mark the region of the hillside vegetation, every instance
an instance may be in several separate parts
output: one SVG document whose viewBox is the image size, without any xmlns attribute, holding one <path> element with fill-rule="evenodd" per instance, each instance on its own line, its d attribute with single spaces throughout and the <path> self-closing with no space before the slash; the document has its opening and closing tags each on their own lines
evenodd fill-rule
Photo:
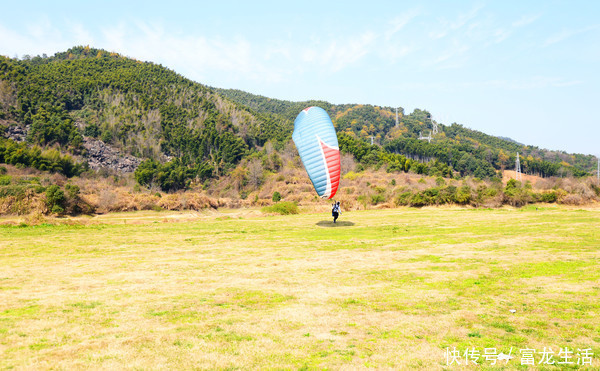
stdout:
<svg viewBox="0 0 600 371">
<path fill-rule="evenodd" d="M 252 149 L 261 145 L 282 130 L 277 129 L 278 122 L 265 119 L 222 97 L 200 84 L 194 83 L 163 67 L 150 63 L 144 63 L 100 50 L 79 47 L 49 58 L 35 58 L 19 61 L 1 57 L 0 62 L 0 75 L 9 104 L 3 106 L 2 118 L 29 127 L 27 141 L 44 146 L 55 145 L 77 154 L 81 152 L 82 135 L 96 137 L 139 157 L 159 160 L 177 158 L 178 164 L 192 168 L 200 166 L 199 175 L 203 177 L 206 172 L 217 175 L 228 170 Z"/>
<path fill-rule="evenodd" d="M 399 107 L 399 119 L 396 127 L 395 108 L 356 104 L 333 105 L 327 102 L 317 101 L 293 102 L 269 98 L 237 90 L 227 89 L 215 89 L 221 94 L 258 112 L 281 116 L 292 122 L 300 110 L 309 106 L 317 105 L 328 111 L 340 136 L 345 134 L 365 142 L 372 136 L 377 144 L 382 145 L 386 152 L 399 153 L 420 162 L 435 160 L 443 162 L 465 175 L 475 175 L 475 171 L 480 167 L 479 177 L 493 177 L 492 171 L 514 167 L 517 151 L 521 156 L 522 172 L 546 177 L 553 176 L 585 176 L 587 171 L 592 171 L 596 163 L 594 156 L 545 150 L 532 146 L 523 145 L 511 140 L 488 135 L 478 131 L 469 129 L 455 123 L 449 126 L 437 122 L 440 131 L 430 143 L 418 139 L 421 133 L 425 135 L 431 130 L 433 121 L 429 112 L 417 109 L 408 115 Z M 464 164 L 457 165 L 462 159 Z"/>
<path fill-rule="evenodd" d="M 42 224 L 51 221 L 50 215 L 99 214 L 123 211 L 152 210 L 157 211 L 176 210 L 181 211 L 226 208 L 239 208 L 262 209 L 267 213 L 281 213 L 319 211 L 330 215 L 329 202 L 319 199 L 301 165 L 292 162 L 278 173 L 261 168 L 258 159 L 247 164 L 244 159 L 229 176 L 222 176 L 205 185 L 198 185 L 173 193 L 165 193 L 154 187 L 148 189 L 137 184 L 131 176 L 104 176 L 90 172 L 70 178 L 60 174 L 6 165 L 0 167 L 0 215 L 21 215 L 20 222 L 28 224 Z M 593 179 L 555 178 L 538 178 L 531 176 L 523 183 L 514 180 L 514 175 L 505 177 L 504 181 L 487 181 L 469 177 L 458 179 L 425 176 L 412 173 L 391 173 L 381 170 L 366 169 L 359 172 L 355 165 L 354 170 L 346 170 L 335 199 L 341 202 L 343 211 L 393 208 L 398 207 L 448 206 L 497 208 L 505 205 L 517 207 L 535 203 L 558 204 L 577 206 L 596 205 L 600 198 L 600 188 Z M 0 223 L 14 223 L 10 217 L 0 219 Z M 249 167 L 256 172 L 248 173 L 243 171 L 244 167 Z"/>
<path fill-rule="evenodd" d="M 48 184 L 58 185 L 63 193 L 69 193 L 64 185 L 79 183 L 82 195 L 96 189 L 88 180 L 93 179 L 110 188 L 125 183 L 129 193 L 163 194 L 183 191 L 202 193 L 213 199 L 226 198 L 238 204 L 262 202 L 271 199 L 266 186 L 297 172 L 302 184 L 310 184 L 304 175 L 291 137 L 294 119 L 299 111 L 308 106 L 319 105 L 328 111 L 338 131 L 338 137 L 343 156 L 343 171 L 359 173 L 365 179 L 378 172 L 388 173 L 386 191 L 374 196 L 366 189 L 357 190 L 351 202 L 376 205 L 382 203 L 415 205 L 453 203 L 468 204 L 472 201 L 458 201 L 454 196 L 426 197 L 427 202 L 398 200 L 401 193 L 419 194 L 422 190 L 391 185 L 405 173 L 409 179 L 416 175 L 443 194 L 452 193 L 454 188 L 443 190 L 432 179 L 438 178 L 451 187 L 469 186 L 472 195 L 478 194 L 478 182 L 503 192 L 504 185 L 498 186 L 504 169 L 513 168 L 516 152 L 521 154 L 523 172 L 551 180 L 538 188 L 549 192 L 549 183 L 557 196 L 548 199 L 559 202 L 573 192 L 583 203 L 597 199 L 597 187 L 585 178 L 570 183 L 582 184 L 573 191 L 565 190 L 558 178 L 583 177 L 594 169 L 594 157 L 539 149 L 465 128 L 457 124 L 447 125 L 439 124 L 439 132 L 430 143 L 418 138 L 420 133 L 428 133 L 432 125 L 431 113 L 418 109 L 408 114 L 400 107 L 398 126 L 394 108 L 357 104 L 337 105 L 322 101 L 292 102 L 263 97 L 240 91 L 213 88 L 191 81 L 160 65 L 139 61 L 106 51 L 87 47 L 76 47 L 52 56 L 26 57 L 20 60 L 0 56 L 0 130 L 5 135 L 0 141 L 0 162 L 14 166 L 14 174 L 4 180 L 2 194 L 13 196 L 10 202 L 4 199 L 5 210 L 27 210 L 25 199 L 32 200 L 45 193 L 46 181 L 34 188 L 27 186 L 29 171 L 42 171 L 36 177 L 50 180 Z M 88 167 L 91 138 L 111 149 L 111 153 L 135 155 L 141 163 L 133 175 L 122 174 L 109 167 L 95 171 Z M 547 200 L 530 194 L 523 203 Z M 537 188 L 535 184 L 517 184 L 515 188 Z M 89 201 L 92 210 L 103 210 L 102 205 Z M 36 189 L 35 195 L 26 192 L 18 187 Z M 523 204 L 502 199 L 498 204 Z M 364 197 L 374 197 L 378 202 L 364 202 Z M 95 162 L 110 165 L 115 159 Z M 490 197 L 499 197 L 497 192 L 489 191 Z M 72 209 L 66 204 L 61 208 L 67 212 Z M 105 151 L 95 148 L 94 156 Z"/>
</svg>

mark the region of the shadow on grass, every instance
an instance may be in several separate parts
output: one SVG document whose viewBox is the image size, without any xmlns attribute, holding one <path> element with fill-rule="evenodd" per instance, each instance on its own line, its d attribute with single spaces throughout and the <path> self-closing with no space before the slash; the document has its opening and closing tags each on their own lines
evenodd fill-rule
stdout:
<svg viewBox="0 0 600 371">
<path fill-rule="evenodd" d="M 332 220 L 324 220 L 316 223 L 316 225 L 323 227 L 343 227 L 354 226 L 354 223 L 349 221 L 338 221 L 334 224 Z"/>
</svg>

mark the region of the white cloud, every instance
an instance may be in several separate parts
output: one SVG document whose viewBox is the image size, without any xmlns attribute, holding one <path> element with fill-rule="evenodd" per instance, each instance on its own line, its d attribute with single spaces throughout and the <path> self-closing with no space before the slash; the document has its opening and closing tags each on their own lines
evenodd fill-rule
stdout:
<svg viewBox="0 0 600 371">
<path fill-rule="evenodd" d="M 465 26 L 469 24 L 471 20 L 476 19 L 480 11 L 484 6 L 481 4 L 476 4 L 472 9 L 464 13 L 461 13 L 456 17 L 449 20 L 448 18 L 442 18 L 438 20 L 440 24 L 437 30 L 435 29 L 429 32 L 429 37 L 434 40 L 443 38 L 461 29 Z"/>
<path fill-rule="evenodd" d="M 436 56 L 434 56 L 430 59 L 423 62 L 424 65 L 433 67 L 439 70 L 448 69 L 456 69 L 464 66 L 469 57 L 468 53 L 471 49 L 471 46 L 457 39 L 453 39 L 451 43 L 449 43 L 441 53 Z"/>
<path fill-rule="evenodd" d="M 528 90 L 550 88 L 557 88 L 568 87 L 582 84 L 584 82 L 577 80 L 565 80 L 561 78 L 541 76 L 535 76 L 528 79 L 518 80 L 491 80 L 483 83 L 486 85 L 511 90 Z"/>
<path fill-rule="evenodd" d="M 385 33 L 385 39 L 388 40 L 402 29 L 413 19 L 419 15 L 419 13 L 415 8 L 397 16 L 391 20 L 388 28 Z"/>
<path fill-rule="evenodd" d="M 127 23 L 121 22 L 95 29 L 83 24 L 66 22 L 58 28 L 46 19 L 31 25 L 23 32 L 16 32 L 0 25 L 0 50 L 28 54 L 52 53 L 65 50 L 74 45 L 88 45 L 114 51 L 130 57 L 162 64 L 188 77 L 207 84 L 232 84 L 246 80 L 273 83 L 291 81 L 301 74 L 316 70 L 324 73 L 337 74 L 367 61 L 384 61 L 386 67 L 403 63 L 413 67 L 438 70 L 463 68 L 486 41 L 492 43 L 500 42 L 511 36 L 515 30 L 535 22 L 539 15 L 523 16 L 507 24 L 504 28 L 494 28 L 493 20 L 481 13 L 483 6 L 478 5 L 450 20 L 441 20 L 441 27 L 427 37 L 426 33 L 419 38 L 404 40 L 401 36 L 407 26 L 423 13 L 415 9 L 390 17 L 390 21 L 377 25 L 369 25 L 345 35 L 327 35 L 315 33 L 301 40 L 275 34 L 266 40 L 255 41 L 247 35 L 207 36 L 203 34 L 190 34 L 167 27 L 161 22 L 132 21 Z M 561 33 L 549 41 L 556 42 L 575 33 Z M 576 31 L 584 32 L 594 27 Z"/>
<path fill-rule="evenodd" d="M 0 24 L 0 31 L 4 37 L 0 41 L 0 50 L 17 50 L 20 55 L 35 50 L 37 55 L 40 51 L 40 46 L 44 45 L 43 52 L 50 54 L 67 49 L 75 45 L 88 45 L 114 51 L 129 57 L 162 64 L 198 81 L 213 83 L 212 77 L 217 73 L 225 74 L 229 80 L 249 79 L 270 82 L 279 82 L 284 81 L 293 74 L 316 66 L 320 69 L 331 72 L 338 72 L 362 59 L 366 55 L 372 52 L 374 43 L 378 37 L 374 32 L 368 31 L 335 39 L 322 40 L 313 37 L 305 45 L 283 41 L 274 36 L 273 40 L 254 44 L 242 35 L 223 37 L 216 36 L 210 38 L 199 35 L 189 35 L 168 30 L 160 23 L 136 21 L 131 23 L 122 22 L 101 28 L 96 38 L 92 37 L 93 31 L 80 24 L 67 24 L 69 32 L 61 33 L 48 22 L 39 22 L 30 26 L 26 33 L 19 33 L 3 28 Z"/>
<path fill-rule="evenodd" d="M 282 58 L 290 62 L 292 61 L 292 48 L 290 43 L 278 40 L 269 43 L 267 47 L 265 54 L 265 60 L 275 60 L 279 58 Z"/>
<path fill-rule="evenodd" d="M 98 47 L 104 47 L 111 51 L 116 51 L 123 50 L 124 46 L 123 41 L 125 40 L 127 33 L 125 24 L 121 22 L 118 25 L 104 28 L 101 30 L 103 38 L 99 43 Z"/>
<path fill-rule="evenodd" d="M 553 35 L 546 39 L 544 46 L 549 46 L 563 41 L 576 35 L 588 32 L 594 30 L 599 29 L 600 25 L 592 25 L 587 27 L 576 29 L 564 29 L 560 32 Z"/>
<path fill-rule="evenodd" d="M 279 46 L 277 53 L 272 47 L 262 51 L 259 47 L 254 46 L 242 36 L 236 36 L 225 39 L 218 37 L 210 39 L 202 36 L 188 35 L 167 32 L 161 24 L 151 24 L 138 21 L 132 26 L 119 25 L 103 29 L 104 40 L 100 43 L 106 47 L 132 57 L 163 64 L 191 78 L 206 82 L 213 83 L 210 77 L 216 73 L 228 73 L 231 79 L 247 78 L 254 79 L 262 79 L 266 81 L 280 81 L 285 72 L 276 68 L 268 68 L 268 61 L 286 53 L 284 46 Z"/>
<path fill-rule="evenodd" d="M 460 89 L 488 88 L 510 90 L 531 90 L 553 88 L 561 88 L 575 86 L 585 83 L 583 81 L 575 80 L 567 80 L 557 77 L 539 76 L 535 76 L 530 78 L 517 80 L 503 80 L 499 79 L 478 81 L 467 81 L 458 83 L 440 82 L 412 82 L 408 81 L 395 86 L 400 89 L 420 90 L 451 91 L 455 92 Z"/>
<path fill-rule="evenodd" d="M 476 4 L 472 9 L 465 13 L 461 13 L 454 21 L 450 22 L 450 29 L 456 30 L 461 28 L 477 17 L 480 11 L 484 7 L 483 4 Z"/>
<path fill-rule="evenodd" d="M 531 90 L 553 88 L 561 88 L 579 85 L 585 82 L 578 80 L 567 80 L 558 77 L 540 76 L 533 76 L 529 78 L 513 80 L 505 80 L 499 79 L 474 82 L 464 82 L 461 86 L 466 88 L 481 87 L 489 87 L 497 89 L 514 90 Z"/>
<path fill-rule="evenodd" d="M 541 18 L 539 14 L 535 15 L 524 15 L 520 18 L 512 23 L 512 27 L 518 28 L 526 26 L 533 23 L 538 19 Z"/>
<path fill-rule="evenodd" d="M 390 46 L 384 49 L 379 52 L 381 58 L 388 61 L 393 64 L 399 60 L 413 53 L 417 50 L 417 47 L 410 45 L 388 45 Z"/>
<path fill-rule="evenodd" d="M 22 56 L 26 55 L 47 54 L 51 55 L 60 50 L 64 50 L 73 45 L 65 41 L 63 36 L 57 28 L 53 27 L 47 19 L 43 19 L 38 22 L 26 26 L 26 31 L 21 33 L 7 28 L 0 24 L 0 51 L 4 54 L 6 50 L 13 54 L 8 56 L 13 57 L 16 55 Z"/>
<path fill-rule="evenodd" d="M 0 24 L 0 33 L 2 36 L 0 39 L 0 49 L 2 54 L 4 54 L 8 51 L 17 55 L 22 52 L 21 46 L 25 45 L 28 41 L 27 38 L 11 30 L 4 27 Z M 10 57 L 14 57 L 16 55 L 6 55 Z"/>
<path fill-rule="evenodd" d="M 493 32 L 492 37 L 493 40 L 492 43 L 500 43 L 507 39 L 511 36 L 517 31 L 521 28 L 529 25 L 535 22 L 541 15 L 525 15 L 527 16 L 522 16 L 517 20 L 512 22 L 509 26 L 498 28 Z"/>
<path fill-rule="evenodd" d="M 71 33 L 73 36 L 74 41 L 75 39 L 75 44 L 80 45 L 88 45 L 92 46 L 95 44 L 94 39 L 90 32 L 86 29 L 85 29 L 83 25 L 79 24 L 72 24 L 70 28 L 71 28 Z"/>
<path fill-rule="evenodd" d="M 325 50 L 319 53 L 321 60 L 321 64 L 329 66 L 333 72 L 337 72 L 358 61 L 371 51 L 372 46 L 377 37 L 373 32 L 366 32 L 357 38 L 346 39 L 341 41 L 332 41 Z"/>
<path fill-rule="evenodd" d="M 45 53 L 50 55 L 76 45 L 88 45 L 109 50 L 134 58 L 162 64 L 193 79 L 213 85 L 224 78 L 230 83 L 240 80 L 255 80 L 273 82 L 291 80 L 294 75 L 313 70 L 331 73 L 338 73 L 371 57 L 390 63 L 394 63 L 417 50 L 414 45 L 403 43 L 395 36 L 420 13 L 416 10 L 410 10 L 394 17 L 389 21 L 371 29 L 367 26 L 345 35 L 330 35 L 314 34 L 303 40 L 284 39 L 282 35 L 273 35 L 271 39 L 255 41 L 244 35 L 213 36 L 209 37 L 202 34 L 188 34 L 165 27 L 164 23 L 135 20 L 127 23 L 123 21 L 95 28 L 81 24 L 67 21 L 60 25 L 60 30 L 47 19 L 33 23 L 26 31 L 16 32 L 0 27 L 3 36 L 0 40 L 0 50 L 18 50 L 18 54 L 32 53 L 36 54 Z"/>
</svg>

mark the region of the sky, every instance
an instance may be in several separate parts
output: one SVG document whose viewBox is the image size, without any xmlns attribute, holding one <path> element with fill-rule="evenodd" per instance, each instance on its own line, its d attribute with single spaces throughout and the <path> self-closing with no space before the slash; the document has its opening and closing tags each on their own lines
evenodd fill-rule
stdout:
<svg viewBox="0 0 600 371">
<path fill-rule="evenodd" d="M 416 108 L 428 110 L 436 121 L 448 125 L 455 122 L 488 134 L 513 138 L 519 142 L 553 150 L 600 155 L 600 115 L 595 110 L 600 103 L 600 2 L 594 1 L 363 1 L 197 1 L 2 1 L 0 16 L 0 54 L 12 57 L 51 55 L 77 45 L 87 45 L 116 52 L 126 56 L 163 65 L 193 80 L 209 86 L 238 89 L 269 97 L 295 101 L 318 99 L 337 104 L 358 103 L 403 108 L 407 114 Z"/>
</svg>

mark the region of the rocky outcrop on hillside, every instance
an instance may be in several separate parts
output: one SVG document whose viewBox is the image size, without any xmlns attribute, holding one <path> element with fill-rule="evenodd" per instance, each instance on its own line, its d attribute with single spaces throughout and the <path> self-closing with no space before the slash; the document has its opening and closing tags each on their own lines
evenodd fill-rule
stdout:
<svg viewBox="0 0 600 371">
<path fill-rule="evenodd" d="M 85 151 L 84 159 L 87 161 L 92 169 L 97 170 L 104 168 L 124 173 L 129 173 L 134 172 L 137 167 L 142 161 L 141 159 L 128 154 L 121 153 L 118 149 L 106 144 L 102 141 L 91 137 L 84 137 L 83 144 Z M 4 121 L 0 123 L 5 129 L 4 136 L 17 142 L 22 142 L 26 141 L 28 131 L 29 127 L 25 127 L 13 124 Z"/>
<path fill-rule="evenodd" d="M 22 142 L 26 140 L 27 135 L 28 127 L 24 128 L 18 125 L 9 125 L 6 129 L 5 136 L 8 138 L 13 140 L 17 142 Z"/>
<path fill-rule="evenodd" d="M 106 168 L 125 173 L 129 173 L 134 172 L 137 167 L 142 161 L 141 159 L 127 154 L 122 153 L 118 150 L 106 144 L 100 140 L 89 137 L 84 137 L 83 145 L 87 152 L 85 156 L 91 168 L 95 170 Z"/>
<path fill-rule="evenodd" d="M 84 157 L 92 169 L 97 170 L 105 168 L 125 173 L 133 173 L 142 160 L 131 155 L 122 153 L 117 149 L 104 143 L 100 140 L 90 137 L 84 137 L 83 143 L 86 153 Z M 20 125 L 11 124 L 7 121 L 1 120 L 0 125 L 5 127 L 4 136 L 17 142 L 22 142 L 26 141 L 28 131 L 30 127 L 24 127 Z"/>
</svg>

